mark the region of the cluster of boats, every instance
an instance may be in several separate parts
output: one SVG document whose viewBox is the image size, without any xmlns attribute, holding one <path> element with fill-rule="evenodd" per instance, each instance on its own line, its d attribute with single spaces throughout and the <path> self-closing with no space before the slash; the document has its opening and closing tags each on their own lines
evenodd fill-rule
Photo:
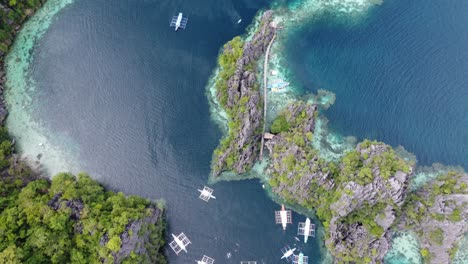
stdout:
<svg viewBox="0 0 468 264">
<path fill-rule="evenodd" d="M 280 258 L 291 262 L 294 264 L 308 264 L 308 257 L 301 252 L 297 255 L 295 255 L 296 248 L 292 248 L 288 245 L 281 249 L 283 256 Z M 315 237 L 315 225 L 310 222 L 312 221 L 308 218 L 306 218 L 305 222 L 298 222 L 298 230 L 297 234 L 300 236 L 304 236 L 304 243 L 307 243 L 308 237 Z M 292 214 L 291 210 L 286 210 L 283 204 L 280 211 L 275 211 L 275 219 L 277 224 L 281 224 L 284 230 L 286 230 L 287 224 L 292 224 Z"/>
<path fill-rule="evenodd" d="M 308 264 L 308 257 L 301 252 L 299 254 L 295 255 L 296 248 L 292 248 L 288 245 L 281 249 L 282 255 L 281 259 L 283 259 L 294 264 Z M 183 232 L 178 235 L 171 234 L 173 238 L 173 241 L 169 243 L 170 246 L 177 255 L 182 251 L 187 252 L 186 248 L 191 242 Z M 305 222 L 298 222 L 298 230 L 297 234 L 300 236 L 304 236 L 304 243 L 307 243 L 309 237 L 315 237 L 315 225 L 311 223 L 311 219 L 306 218 Z M 275 211 L 275 222 L 282 225 L 283 230 L 286 230 L 287 224 L 292 224 L 292 214 L 291 210 L 286 210 L 283 204 L 280 211 Z M 200 193 L 199 198 L 207 203 L 211 199 L 217 199 L 213 194 L 214 190 L 205 186 L 202 190 L 198 189 L 199 193 Z M 214 259 L 205 255 L 203 255 L 202 259 L 195 261 L 199 264 L 214 264 Z M 256 261 L 241 261 L 241 264 L 256 264 Z"/>
</svg>

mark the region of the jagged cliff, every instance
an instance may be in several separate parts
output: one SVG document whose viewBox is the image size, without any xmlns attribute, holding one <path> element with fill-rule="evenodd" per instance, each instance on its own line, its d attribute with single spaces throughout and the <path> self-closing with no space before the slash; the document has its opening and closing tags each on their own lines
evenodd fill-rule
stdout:
<svg viewBox="0 0 468 264">
<path fill-rule="evenodd" d="M 456 250 L 456 246 L 467 229 L 468 194 L 467 190 L 468 176 L 452 173 L 438 179 L 415 193 L 410 192 L 410 181 L 414 168 L 414 164 L 403 159 L 389 146 L 383 143 L 366 140 L 357 145 L 356 149 L 347 153 L 338 163 L 327 162 L 319 158 L 317 150 L 311 147 L 317 110 L 316 106 L 299 101 L 288 106 L 273 123 L 270 131 L 276 134 L 266 145 L 270 153 L 270 162 L 266 170 L 272 190 L 289 203 L 295 203 L 314 210 L 323 222 L 326 230 L 326 245 L 333 255 L 336 263 L 382 263 L 384 257 L 391 247 L 392 235 L 395 229 L 416 231 L 422 247 L 422 253 L 427 263 L 450 263 L 450 257 Z"/>
<path fill-rule="evenodd" d="M 316 194 L 315 190 L 312 190 L 312 186 L 322 187 L 325 191 L 332 187 L 334 183 L 330 176 L 330 171 L 324 169 L 325 163 L 319 159 L 316 153 L 310 146 L 315 126 L 315 114 L 317 110 L 316 106 L 301 102 L 297 102 L 288 106 L 287 108 L 274 123 L 278 128 L 278 132 L 271 140 L 267 141 L 266 146 L 270 153 L 270 162 L 266 171 L 271 177 L 270 184 L 274 192 L 287 199 L 293 199 L 298 203 L 305 206 L 311 198 Z"/>
<path fill-rule="evenodd" d="M 409 230 L 416 234 L 421 246 L 421 253 L 426 263 L 450 263 L 458 248 L 458 244 L 468 230 L 468 174 L 451 172 L 428 183 L 420 189 L 415 192 L 410 194 L 406 202 L 401 220 L 398 226 L 399 230 Z"/>
<path fill-rule="evenodd" d="M 256 74 L 257 62 L 265 52 L 268 45 L 273 37 L 275 29 L 270 26 L 272 19 L 272 11 L 266 11 L 262 16 L 258 28 L 250 41 L 245 42 L 238 37 L 231 41 L 225 45 L 220 56 L 220 65 L 221 67 L 216 86 L 217 91 L 216 95 L 217 99 L 220 104 L 228 114 L 229 118 L 229 131 L 227 136 L 223 139 L 215 152 L 212 164 L 212 174 L 216 176 L 225 170 L 234 171 L 237 173 L 243 173 L 250 169 L 258 156 L 259 150 L 259 144 L 262 136 L 263 106 Z"/>
<path fill-rule="evenodd" d="M 395 220 L 406 198 L 411 170 L 406 167 L 402 159 L 394 155 L 390 147 L 384 144 L 363 142 L 357 146 L 353 162 L 357 161 L 360 165 L 354 166 L 350 171 L 346 162 L 341 163 L 340 174 L 349 178 L 340 181 L 335 190 L 341 193 L 340 198 L 331 204 L 332 217 L 329 223 L 328 231 L 330 235 L 326 242 L 327 246 L 332 250 L 338 261 L 348 262 L 359 259 L 369 263 L 379 263 L 390 248 L 391 234 L 390 228 L 394 225 Z M 389 163 L 400 164 L 389 171 L 382 173 L 382 166 L 388 167 Z M 357 174 L 367 174 L 364 179 Z"/>
<path fill-rule="evenodd" d="M 436 263 L 448 263 L 454 247 L 466 231 L 467 198 L 465 194 L 459 193 L 461 188 L 466 188 L 466 175 L 453 179 L 440 179 L 431 186 L 436 189 L 446 185 L 448 180 L 458 193 L 452 193 L 447 190 L 435 196 L 427 196 L 427 188 L 412 194 L 409 188 L 415 165 L 413 161 L 407 160 L 398 154 L 389 146 L 381 142 L 365 140 L 356 146 L 354 150 L 347 152 L 338 162 L 331 162 L 321 159 L 317 149 L 312 147 L 317 114 L 317 106 L 301 101 L 296 101 L 285 108 L 273 122 L 268 139 L 265 145 L 269 151 L 268 164 L 265 170 L 272 190 L 287 202 L 315 210 L 325 229 L 326 245 L 335 258 L 335 263 L 382 263 L 385 255 L 391 247 L 392 235 L 396 228 L 405 228 L 418 232 L 420 241 L 423 248 L 421 252 L 427 262 Z M 212 172 L 215 177 L 226 170 L 244 174 L 254 163 L 258 154 L 261 135 L 262 115 L 262 105 L 255 72 L 257 61 L 264 53 L 268 44 L 275 34 L 274 29 L 270 25 L 272 18 L 271 10 L 263 14 L 251 41 L 247 42 L 237 37 L 225 45 L 219 58 L 220 71 L 217 76 L 216 89 L 216 99 L 228 115 L 229 127 L 228 135 L 222 140 L 213 157 Z M 431 243 L 429 237 L 439 236 L 438 244 Z M 423 199 L 429 199 L 432 203 L 424 203 Z M 444 227 L 450 226 L 451 230 L 443 231 Z M 414 216 L 419 218 L 415 225 Z M 410 211 L 411 206 L 417 211 Z"/>
</svg>

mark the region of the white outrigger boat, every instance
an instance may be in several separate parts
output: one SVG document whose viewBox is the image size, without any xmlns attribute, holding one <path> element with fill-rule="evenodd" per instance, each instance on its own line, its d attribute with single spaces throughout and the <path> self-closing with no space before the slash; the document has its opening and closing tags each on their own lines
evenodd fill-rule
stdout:
<svg viewBox="0 0 468 264">
<path fill-rule="evenodd" d="M 301 252 L 300 251 L 299 255 L 294 255 L 293 258 L 293 264 L 308 264 L 308 257 L 306 256 Z"/>
<path fill-rule="evenodd" d="M 292 224 L 292 215 L 291 210 L 285 210 L 285 208 L 283 204 L 280 211 L 275 211 L 275 220 L 277 224 L 281 224 L 283 228 L 283 230 L 287 230 L 286 229 L 287 224 Z"/>
<path fill-rule="evenodd" d="M 296 249 L 296 248 L 291 249 L 289 246 L 285 246 L 285 247 L 281 249 L 282 254 L 283 252 L 283 257 L 282 255 L 281 259 L 286 259 L 288 261 L 292 261 L 294 257 L 294 253 Z"/>
<path fill-rule="evenodd" d="M 185 29 L 188 21 L 188 19 L 186 16 L 184 19 L 183 14 L 184 13 L 179 13 L 178 16 L 174 16 L 171 21 L 170 26 L 171 27 L 175 27 L 175 31 L 176 31 L 180 28 Z"/>
<path fill-rule="evenodd" d="M 298 235 L 303 235 L 304 237 L 304 243 L 307 243 L 308 237 L 315 237 L 315 225 L 313 224 L 311 224 L 311 220 L 308 218 L 307 217 L 305 222 L 299 222 L 298 227 Z"/>
<path fill-rule="evenodd" d="M 187 253 L 186 247 L 190 244 L 191 244 L 191 242 L 183 232 L 177 236 L 173 234 L 172 233 L 172 237 L 175 239 L 170 243 L 169 244 L 170 246 L 174 251 L 177 255 L 182 251 L 184 251 Z"/>
<path fill-rule="evenodd" d="M 214 263 L 214 259 L 205 255 L 203 255 L 202 260 L 195 261 L 198 263 L 196 264 L 212 264 Z"/>
<path fill-rule="evenodd" d="M 216 197 L 212 195 L 212 194 L 214 190 L 208 187 L 204 186 L 203 190 L 198 189 L 198 190 L 200 193 L 199 198 L 207 202 L 211 199 L 211 198 L 216 199 Z"/>
</svg>

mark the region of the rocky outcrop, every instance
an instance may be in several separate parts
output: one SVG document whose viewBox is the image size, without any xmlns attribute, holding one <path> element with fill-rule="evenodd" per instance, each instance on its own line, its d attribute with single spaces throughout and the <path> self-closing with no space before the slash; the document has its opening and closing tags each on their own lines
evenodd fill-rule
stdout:
<svg viewBox="0 0 468 264">
<path fill-rule="evenodd" d="M 400 230 L 412 230 L 417 236 L 422 249 L 421 251 L 426 263 L 451 263 L 454 254 L 458 248 L 458 244 L 468 230 L 468 225 L 466 224 L 468 220 L 468 174 L 450 173 L 428 184 L 421 189 L 411 194 L 405 207 L 404 214 L 399 225 Z"/>
<path fill-rule="evenodd" d="M 2 60 L 0 60 L 0 125 L 4 125 L 3 124 L 8 114 L 8 112 L 7 112 L 4 100 L 4 91 L 5 87 L 4 85 L 6 80 L 5 78 L 5 74 L 2 69 L 3 69 L 4 65 Z"/>
<path fill-rule="evenodd" d="M 266 11 L 263 15 L 260 22 L 260 26 L 250 41 L 245 43 L 242 56 L 237 60 L 235 72 L 229 78 L 227 84 L 227 91 L 222 91 L 218 90 L 217 96 L 219 101 L 227 93 L 226 111 L 231 114 L 230 121 L 235 127 L 230 127 L 231 130 L 236 129 L 236 132 L 230 134 L 228 145 L 214 160 L 212 168 L 213 175 L 217 176 L 228 167 L 237 173 L 243 173 L 252 167 L 259 153 L 259 144 L 261 139 L 263 116 L 262 101 L 255 71 L 257 62 L 265 52 L 268 45 L 274 34 L 275 29 L 270 26 L 272 19 L 272 11 Z M 225 49 L 228 50 L 233 48 L 226 44 Z"/>
<path fill-rule="evenodd" d="M 318 162 L 318 157 L 314 151 L 307 145 L 310 145 L 315 126 L 315 114 L 317 110 L 317 106 L 302 102 L 298 102 L 288 106 L 283 114 L 289 125 L 289 130 L 276 135 L 270 140 L 265 143 L 270 153 L 270 162 L 266 171 L 269 175 L 273 175 L 282 177 L 282 181 L 275 181 L 272 185 L 273 191 L 284 196 L 288 196 L 288 194 L 294 194 L 294 200 L 300 204 L 306 203 L 311 196 L 311 185 L 319 185 L 329 190 L 333 185 L 330 172 L 323 169 L 321 164 Z"/>
<path fill-rule="evenodd" d="M 138 255 L 146 256 L 146 259 L 151 260 L 151 254 L 153 253 L 148 252 L 151 250 L 152 242 L 150 237 L 152 232 L 149 229 L 150 226 L 156 226 L 160 222 L 164 221 L 162 215 L 162 211 L 154 207 L 152 207 L 148 216 L 140 220 L 131 222 L 127 226 L 125 230 L 120 236 L 122 243 L 120 250 L 117 252 L 112 254 L 114 258 L 114 263 L 120 263 L 133 252 Z"/>
<path fill-rule="evenodd" d="M 277 124 L 276 129 L 283 130 L 265 144 L 270 152 L 270 163 L 266 170 L 270 177 L 270 183 L 272 190 L 288 202 L 296 203 L 309 208 L 313 208 L 324 222 L 327 229 L 326 244 L 334 256 L 337 263 L 380 263 L 390 247 L 391 236 L 390 229 L 394 226 L 397 215 L 405 201 L 412 169 L 409 165 L 393 151 L 391 147 L 382 143 L 365 141 L 357 146 L 355 150 L 347 154 L 339 164 L 329 163 L 319 158 L 317 151 L 312 148 L 311 143 L 315 126 L 316 106 L 299 101 L 288 106 L 277 120 L 283 120 Z M 275 121 L 271 127 L 275 127 Z"/>
<path fill-rule="evenodd" d="M 356 182 L 354 174 L 348 174 L 349 181 L 341 182 L 337 188 L 341 195 L 339 199 L 329 206 L 332 213 L 332 218 L 329 224 L 329 237 L 326 242 L 327 246 L 331 248 L 338 262 L 347 262 L 347 256 L 352 255 L 354 259 L 361 259 L 368 263 L 380 263 L 390 247 L 391 235 L 390 227 L 394 225 L 397 214 L 405 200 L 409 184 L 410 171 L 397 170 L 386 176 L 381 175 L 381 168 L 390 164 L 381 163 L 377 165 L 376 160 L 383 160 L 385 155 L 393 152 L 387 144 L 359 144 L 356 150 L 362 163 L 354 173 L 362 173 L 362 168 L 369 168 L 371 173 L 369 183 Z M 344 170 L 344 164 L 340 170 Z"/>
<path fill-rule="evenodd" d="M 48 206 L 55 210 L 56 211 L 62 208 L 69 208 L 70 210 L 70 219 L 76 221 L 80 219 L 80 215 L 82 210 L 83 210 L 84 206 L 81 200 L 76 199 L 74 200 L 66 200 L 64 201 L 59 199 L 63 196 L 60 192 L 59 194 L 55 194 L 52 198 L 48 203 Z"/>
</svg>

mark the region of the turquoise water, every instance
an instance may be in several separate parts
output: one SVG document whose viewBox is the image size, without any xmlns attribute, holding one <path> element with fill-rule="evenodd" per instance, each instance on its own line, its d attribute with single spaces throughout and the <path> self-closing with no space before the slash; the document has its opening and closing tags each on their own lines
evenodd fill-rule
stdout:
<svg viewBox="0 0 468 264">
<path fill-rule="evenodd" d="M 218 126 L 211 120 L 205 87 L 215 65 L 219 48 L 230 39 L 242 33 L 259 9 L 268 5 L 268 1 L 208 1 L 204 4 L 187 1 L 114 1 L 110 6 L 108 1 L 82 0 L 66 6 L 54 18 L 46 19 L 46 14 L 26 27 L 29 32 L 36 28 L 48 27 L 46 33 L 33 41 L 34 49 L 29 48 L 30 38 L 20 38 L 9 58 L 11 72 L 9 85 L 16 88 L 7 95 L 11 113 L 8 124 L 22 152 L 35 163 L 38 154 L 42 154 L 40 161 L 51 174 L 63 170 L 86 171 L 113 190 L 139 195 L 152 199 L 165 198 L 168 209 L 169 234 L 184 232 L 192 242 L 187 253 L 177 256 L 168 248 L 167 253 L 170 263 L 191 263 L 205 255 L 213 257 L 217 263 L 238 263 L 242 260 L 256 260 L 260 263 L 277 263 L 281 256 L 281 248 L 287 244 L 298 248 L 311 257 L 312 263 L 320 263 L 322 258 L 318 238 L 310 240 L 306 245 L 295 240 L 297 222 L 305 220 L 305 215 L 293 214 L 294 224 L 284 232 L 274 221 L 274 210 L 280 208 L 266 194 L 259 181 L 221 182 L 212 185 L 217 199 L 206 203 L 198 199 L 198 189 L 207 184 L 211 155 L 221 136 Z M 175 32 L 169 26 L 170 18 L 180 10 L 190 16 L 186 31 Z M 16 68 L 19 55 L 24 56 L 21 68 Z M 58 2 L 48 2 L 49 7 L 61 8 Z M 245 23 L 236 24 L 241 16 Z"/>
<path fill-rule="evenodd" d="M 224 116 L 214 109 L 206 97 L 220 47 L 234 36 L 245 33 L 258 10 L 273 5 L 277 10 L 278 19 L 285 27 L 272 51 L 271 68 L 279 70 L 279 75 L 291 83 L 291 91 L 270 97 L 269 119 L 287 102 L 310 91 L 320 95 L 305 98 L 321 104 L 323 109 L 313 145 L 328 159 L 337 159 L 359 139 L 368 137 L 403 146 L 416 155 L 421 164 L 429 165 L 433 162 L 467 166 L 467 129 L 466 109 L 468 77 L 463 74 L 467 69 L 466 30 L 461 26 L 466 5 L 460 1 L 436 6 L 423 2 L 346 0 L 324 1 L 227 1 L 211 0 L 203 2 L 177 0 L 115 1 L 94 0 L 68 1 L 50 0 L 22 32 L 8 61 L 9 86 L 16 87 L 7 94 L 10 111 L 8 125 L 22 152 L 35 164 L 38 159 L 47 171 L 54 173 L 64 170 L 86 171 L 112 189 L 153 199 L 165 198 L 168 206 L 169 232 L 184 232 L 193 241 L 188 253 L 177 257 L 168 250 L 170 263 L 189 263 L 205 254 L 215 258 L 218 263 L 237 263 L 241 260 L 256 260 L 260 263 L 279 263 L 280 248 L 287 244 L 296 246 L 312 258 L 309 263 L 320 263 L 326 258 L 318 238 L 305 245 L 294 240 L 295 224 L 284 233 L 274 222 L 273 211 L 279 207 L 268 197 L 259 180 L 213 183 L 217 200 L 207 204 L 198 199 L 196 190 L 207 183 L 211 154 L 222 135 Z M 398 245 L 386 260 L 390 263 L 418 263 L 420 255 L 409 235 L 394 238 Z M 187 30 L 175 33 L 168 25 L 172 15 L 181 11 L 189 16 Z M 434 168 L 420 169 L 418 184 L 435 175 Z M 305 219 L 303 215 L 293 214 L 294 222 Z M 435 171 L 444 171 L 446 167 L 438 166 Z"/>
<path fill-rule="evenodd" d="M 393 0 L 372 8 L 364 17 L 352 18 L 329 12 L 317 17 L 290 33 L 285 50 L 285 60 L 291 71 L 291 80 L 297 84 L 302 92 L 314 92 L 319 88 L 328 90 L 336 94 L 336 103 L 324 113 L 330 121 L 330 127 L 339 134 L 355 136 L 359 139 L 366 138 L 376 139 L 395 146 L 402 145 L 410 152 L 415 154 L 420 165 L 430 165 L 435 162 L 451 165 L 460 165 L 468 169 L 468 103 L 468 79 L 466 73 L 468 69 L 468 31 L 465 26 L 468 22 L 466 15 L 468 11 L 468 2 L 461 0 L 444 2 L 417 0 L 408 2 Z"/>
</svg>

